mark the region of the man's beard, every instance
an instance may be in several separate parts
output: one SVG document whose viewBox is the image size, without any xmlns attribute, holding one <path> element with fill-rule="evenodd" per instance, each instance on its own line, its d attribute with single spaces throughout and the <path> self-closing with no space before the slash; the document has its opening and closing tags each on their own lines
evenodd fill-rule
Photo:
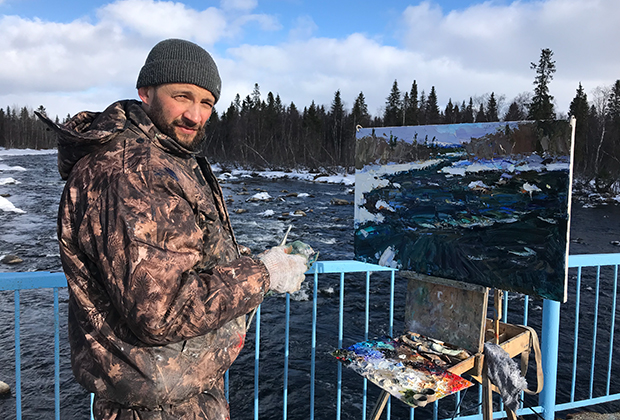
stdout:
<svg viewBox="0 0 620 420">
<path fill-rule="evenodd" d="M 199 145 L 203 142 L 205 135 L 205 125 L 201 126 L 197 125 L 191 126 L 187 124 L 181 119 L 176 119 L 169 123 L 166 121 L 160 101 L 155 97 L 149 109 L 149 117 L 158 129 L 164 134 L 172 138 L 185 147 L 193 151 L 196 151 Z M 189 135 L 186 136 L 181 134 L 181 139 L 175 128 L 176 126 L 194 129 L 198 126 L 193 138 L 189 141 Z"/>
</svg>

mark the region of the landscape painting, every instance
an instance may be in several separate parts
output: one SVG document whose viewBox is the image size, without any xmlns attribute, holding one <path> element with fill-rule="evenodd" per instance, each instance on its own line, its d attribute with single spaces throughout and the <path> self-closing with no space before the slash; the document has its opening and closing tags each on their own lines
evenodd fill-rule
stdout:
<svg viewBox="0 0 620 420">
<path fill-rule="evenodd" d="M 354 242 L 356 259 L 413 272 L 561 301 L 566 301 L 568 240 L 572 170 L 572 131 L 569 121 L 520 121 L 508 122 L 375 128 L 361 129 L 357 132 L 356 155 L 355 226 Z"/>
</svg>

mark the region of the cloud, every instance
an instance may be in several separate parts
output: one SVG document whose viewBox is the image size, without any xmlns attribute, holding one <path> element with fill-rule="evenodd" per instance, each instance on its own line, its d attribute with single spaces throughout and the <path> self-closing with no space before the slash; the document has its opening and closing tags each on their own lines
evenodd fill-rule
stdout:
<svg viewBox="0 0 620 420">
<path fill-rule="evenodd" d="M 434 57 L 445 57 L 468 71 L 503 74 L 507 83 L 513 77 L 523 77 L 529 73 L 532 81 L 534 75 L 529 69 L 530 62 L 537 62 L 542 48 L 553 49 L 557 70 L 554 80 L 564 83 L 568 80 L 576 88 L 579 80 L 598 83 L 619 78 L 620 56 L 611 51 L 607 40 L 617 39 L 618 33 L 616 18 L 620 13 L 620 2 L 613 0 L 548 0 L 544 1 L 515 1 L 507 5 L 501 5 L 489 1 L 461 10 L 450 11 L 446 15 L 437 4 L 425 1 L 416 6 L 410 6 L 404 11 L 402 25 L 398 34 L 406 50 L 418 51 L 427 59 Z"/>
<path fill-rule="evenodd" d="M 105 106 L 102 100 L 108 100 L 110 91 L 125 97 L 135 97 L 135 80 L 150 48 L 161 39 L 176 37 L 193 40 L 211 51 L 215 50 L 214 43 L 240 36 L 246 26 L 256 22 L 261 30 L 274 30 L 278 28 L 277 20 L 267 15 L 244 13 L 255 7 L 255 1 L 225 1 L 228 12 L 212 7 L 202 10 L 195 10 L 179 2 L 147 0 L 120 0 L 103 6 L 96 11 L 96 21 L 92 22 L 85 18 L 66 23 L 49 22 L 38 18 L 30 19 L 8 15 L 0 16 L 0 104 L 36 106 L 43 103 L 52 114 L 64 115 L 79 111 L 82 105 Z M 102 101 L 97 103 L 91 92 L 97 92 Z M 75 106 L 71 106 L 70 97 L 75 97 Z M 229 14 L 231 7 L 238 10 Z"/>
<path fill-rule="evenodd" d="M 51 115 L 64 115 L 86 109 L 102 109 L 116 99 L 135 97 L 135 80 L 149 50 L 157 41 L 169 37 L 190 39 L 206 47 L 216 59 L 223 79 L 223 90 L 218 109 L 223 112 L 238 92 L 242 98 L 251 93 L 255 82 L 259 83 L 264 98 L 269 91 L 280 95 L 284 104 L 293 102 L 301 109 L 312 101 L 329 107 L 337 89 L 349 109 L 361 90 L 372 114 L 380 115 L 393 82 L 397 80 L 402 93 L 409 90 L 414 79 L 427 94 L 434 85 L 442 108 L 450 97 L 454 103 L 494 92 L 508 101 L 524 91 L 532 91 L 534 75 L 529 63 L 538 61 L 542 47 L 553 49 L 557 70 L 550 87 L 559 109 L 566 112 L 580 80 L 588 93 L 598 86 L 610 85 L 619 78 L 620 58 L 613 48 L 619 33 L 614 18 L 620 14 L 620 2 L 613 0 L 555 0 L 517 1 L 504 5 L 489 1 L 446 13 L 437 4 L 427 1 L 403 9 L 399 25 L 391 26 L 393 33 L 373 32 L 365 25 L 363 33 L 346 34 L 338 38 L 321 37 L 320 29 L 310 14 L 290 17 L 291 27 L 286 29 L 275 16 L 259 13 L 256 0 L 223 0 L 219 6 L 198 10 L 180 2 L 147 0 L 119 0 L 100 7 L 92 20 L 84 18 L 66 24 L 12 16 L 0 16 L 0 106 L 12 105 L 45 106 Z M 262 45 L 256 41 L 266 34 L 284 35 L 273 45 Z M 390 46 L 383 42 L 394 36 Z"/>
<path fill-rule="evenodd" d="M 298 17 L 295 21 L 295 25 L 289 32 L 289 38 L 295 40 L 309 39 L 318 29 L 318 27 L 310 15 L 306 15 Z"/>
<path fill-rule="evenodd" d="M 116 28 L 117 33 L 133 32 L 142 37 L 157 39 L 174 37 L 179 38 L 189 38 L 210 47 L 226 35 L 227 22 L 222 11 L 213 7 L 200 11 L 192 9 L 179 2 L 147 0 L 120 0 L 102 7 L 98 12 L 100 19 L 100 25 L 109 25 Z"/>
</svg>

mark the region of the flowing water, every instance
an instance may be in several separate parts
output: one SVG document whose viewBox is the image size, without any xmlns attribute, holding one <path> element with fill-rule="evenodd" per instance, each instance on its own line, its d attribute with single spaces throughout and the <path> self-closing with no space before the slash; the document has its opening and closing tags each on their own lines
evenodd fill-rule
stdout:
<svg viewBox="0 0 620 420">
<path fill-rule="evenodd" d="M 305 241 L 319 251 L 321 260 L 353 259 L 353 205 L 332 205 L 332 198 L 353 201 L 351 187 L 340 184 L 325 184 L 281 178 L 272 180 L 257 176 L 227 178 L 222 184 L 238 241 L 257 252 L 279 243 L 288 225 L 293 225 L 289 239 Z M 0 272 L 19 271 L 57 271 L 61 269 L 56 240 L 56 210 L 63 186 L 56 169 L 56 154 L 24 156 L 0 156 L 0 195 L 25 213 L 0 210 L 0 256 L 10 254 L 18 255 L 24 262 L 14 265 L 0 264 Z M 51 290 L 21 291 L 22 418 L 29 419 L 52 419 L 54 406 L 53 307 Z M 337 361 L 329 354 L 336 348 L 339 286 L 339 279 L 326 276 L 319 286 L 319 304 L 317 342 L 316 396 L 315 405 L 317 419 L 335 418 Z M 282 419 L 281 407 L 284 342 L 284 297 L 271 297 L 263 303 L 261 312 L 260 419 Z M 302 290 L 292 296 L 288 410 L 289 419 L 304 419 L 308 418 L 311 338 L 309 332 L 312 308 L 312 281 L 307 281 Z M 571 230 L 571 254 L 620 252 L 611 242 L 620 239 L 620 207 L 611 205 L 588 209 L 576 202 L 573 208 Z M 70 369 L 66 327 L 67 291 L 60 290 L 61 390 L 61 418 L 66 419 L 88 419 L 88 394 L 75 383 Z M 245 349 L 231 370 L 230 397 L 232 419 L 248 419 L 253 417 L 254 326 L 248 335 Z M 0 292 L 0 379 L 14 387 L 13 292 Z M 347 279 L 344 314 L 346 325 L 344 344 L 349 345 L 363 339 L 365 278 L 353 276 Z M 379 276 L 371 285 L 371 335 L 382 335 L 388 332 L 389 291 L 387 278 Z M 361 379 L 344 368 L 343 375 L 343 419 L 359 419 Z M 584 360 L 578 373 L 588 374 L 591 347 L 593 300 L 583 295 L 581 305 L 583 338 L 579 344 Z M 561 358 L 560 379 L 570 378 L 570 369 L 573 326 L 570 307 L 562 316 Z M 0 419 L 15 419 L 15 392 L 11 396 L 0 400 Z M 404 303 L 405 281 L 397 281 L 395 331 L 402 329 L 402 317 L 397 309 Z M 540 325 L 542 301 L 531 299 L 530 304 L 530 324 Z M 602 298 L 600 310 L 609 319 L 610 307 L 608 292 Z M 570 273 L 568 306 L 574 305 L 574 273 Z M 595 390 L 606 377 L 605 369 L 596 366 Z M 393 409 L 393 419 L 409 412 L 396 402 Z M 248 201 L 252 196 L 266 192 L 272 198 L 267 201 Z M 592 289 L 594 274 L 587 274 L 581 289 Z M 369 386 L 369 406 L 373 404 L 378 394 L 376 387 Z M 520 308 L 523 296 L 514 294 L 510 304 Z M 518 315 L 510 313 L 508 322 L 519 323 Z M 565 398 L 570 389 L 559 390 L 559 398 Z M 608 331 L 598 336 L 602 343 L 610 335 Z M 20 183 L 3 183 L 9 176 Z M 619 387 L 612 379 L 612 390 Z M 597 352 L 608 352 L 602 346 Z M 439 414 L 450 415 L 446 410 Z"/>
</svg>

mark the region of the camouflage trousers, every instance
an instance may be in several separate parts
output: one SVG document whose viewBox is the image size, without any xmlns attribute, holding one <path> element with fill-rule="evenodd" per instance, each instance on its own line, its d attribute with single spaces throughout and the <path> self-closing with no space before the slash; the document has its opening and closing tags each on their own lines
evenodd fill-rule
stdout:
<svg viewBox="0 0 620 420">
<path fill-rule="evenodd" d="M 175 406 L 170 405 L 158 407 L 157 409 L 150 409 L 139 407 L 123 407 L 111 401 L 99 399 L 95 396 L 93 411 L 95 420 L 213 420 L 229 420 L 229 407 L 225 397 L 223 386 L 223 380 L 221 385 L 214 388 L 207 392 L 202 393 Z"/>
</svg>

